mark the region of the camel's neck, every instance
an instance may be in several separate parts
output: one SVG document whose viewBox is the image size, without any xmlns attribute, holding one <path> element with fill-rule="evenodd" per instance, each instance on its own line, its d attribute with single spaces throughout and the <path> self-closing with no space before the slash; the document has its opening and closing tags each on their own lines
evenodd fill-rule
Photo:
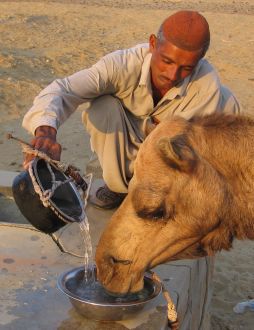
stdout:
<svg viewBox="0 0 254 330">
<path fill-rule="evenodd" d="M 247 122 L 238 123 L 227 126 L 222 125 L 221 129 L 217 126 L 211 126 L 205 127 L 194 124 L 192 137 L 193 146 L 200 156 L 204 159 L 221 175 L 230 194 L 229 205 L 225 208 L 229 214 L 225 215 L 234 227 L 234 235 L 239 239 L 247 238 L 254 239 L 254 149 L 254 123 L 246 121 Z"/>
<path fill-rule="evenodd" d="M 194 136 L 193 141 L 194 145 L 194 149 L 198 151 L 199 155 L 206 160 L 222 175 L 228 180 L 233 181 L 241 180 L 241 182 L 251 180 L 254 184 L 254 125 L 252 126 L 246 125 L 240 129 L 237 124 L 235 127 L 218 127 L 210 126 L 212 127 L 195 126 L 193 132 Z"/>
</svg>

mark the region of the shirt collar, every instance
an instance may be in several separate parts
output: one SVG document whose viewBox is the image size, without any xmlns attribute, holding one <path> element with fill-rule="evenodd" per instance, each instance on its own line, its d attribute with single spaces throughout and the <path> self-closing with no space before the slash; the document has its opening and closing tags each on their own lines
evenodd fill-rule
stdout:
<svg viewBox="0 0 254 330">
<path fill-rule="evenodd" d="M 141 70 L 141 74 L 139 82 L 139 85 L 145 85 L 149 86 L 151 85 L 150 74 L 150 65 L 152 54 L 148 52 L 144 58 L 144 59 Z"/>
<path fill-rule="evenodd" d="M 199 62 L 194 70 L 191 75 L 187 76 L 179 85 L 172 88 L 164 95 L 163 99 L 173 99 L 178 96 L 182 97 L 184 95 L 191 78 L 194 73 L 199 69 L 201 62 L 200 60 Z M 150 64 L 152 55 L 153 54 L 149 53 L 145 56 L 142 66 L 141 70 L 141 74 L 139 82 L 139 85 L 147 86 L 150 91 L 151 89 L 151 81 L 150 68 Z"/>
<path fill-rule="evenodd" d="M 178 96 L 182 97 L 184 95 L 188 85 L 189 84 L 191 75 L 189 75 L 178 85 L 172 88 L 164 95 L 163 99 L 173 99 Z"/>
</svg>

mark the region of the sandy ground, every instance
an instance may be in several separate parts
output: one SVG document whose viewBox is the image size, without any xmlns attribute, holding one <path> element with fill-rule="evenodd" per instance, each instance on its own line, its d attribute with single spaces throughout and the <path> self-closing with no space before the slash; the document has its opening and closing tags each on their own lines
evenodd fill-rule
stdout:
<svg viewBox="0 0 254 330">
<path fill-rule="evenodd" d="M 32 103 L 33 99 L 39 91 L 56 77 L 63 77 L 92 64 L 104 54 L 116 49 L 129 47 L 141 42 L 147 41 L 150 34 L 156 32 L 162 20 L 171 13 L 179 9 L 195 9 L 203 13 L 210 23 L 212 38 L 211 47 L 206 57 L 215 65 L 223 82 L 232 89 L 239 99 L 247 113 L 254 113 L 253 91 L 254 83 L 254 66 L 253 62 L 254 46 L 254 27 L 253 23 L 254 1 L 209 0 L 173 1 L 132 0 L 127 1 L 111 0 L 63 1 L 0 1 L 0 161 L 0 170 L 21 171 L 22 155 L 18 145 L 5 139 L 5 132 L 12 132 L 23 139 L 30 140 L 29 136 L 21 127 L 21 119 Z M 220 254 L 217 259 L 214 280 L 214 295 L 211 308 L 212 314 L 212 329 L 248 330 L 253 329 L 254 312 L 248 312 L 242 315 L 236 315 L 232 309 L 236 303 L 254 297 L 254 284 L 253 280 L 254 268 L 253 260 L 254 242 L 237 242 L 232 252 Z M 59 139 L 63 146 L 63 159 L 84 169 L 90 155 L 87 136 L 80 121 L 79 109 L 59 131 Z"/>
</svg>

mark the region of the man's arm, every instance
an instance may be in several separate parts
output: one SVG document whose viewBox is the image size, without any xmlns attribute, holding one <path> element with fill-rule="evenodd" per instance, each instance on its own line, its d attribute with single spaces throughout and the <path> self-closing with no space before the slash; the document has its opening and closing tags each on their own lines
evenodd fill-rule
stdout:
<svg viewBox="0 0 254 330">
<path fill-rule="evenodd" d="M 85 69 L 63 79 L 57 79 L 40 92 L 38 96 L 34 100 L 33 105 L 24 117 L 22 126 L 31 133 L 34 134 L 38 126 L 49 126 L 53 127 L 57 130 L 62 123 L 75 111 L 80 104 L 91 101 L 93 99 L 101 95 L 114 93 L 114 88 L 111 82 L 113 74 L 110 69 L 113 66 L 109 64 L 109 59 L 106 57 L 102 59 L 89 69 Z"/>
<path fill-rule="evenodd" d="M 111 82 L 113 73 L 110 70 L 110 66 L 106 58 L 104 58 L 89 69 L 83 70 L 63 79 L 57 79 L 43 90 L 35 99 L 32 108 L 25 114 L 23 121 L 23 127 L 35 136 L 31 141 L 31 145 L 35 148 L 45 152 L 54 159 L 59 160 L 61 153 L 61 147 L 56 140 L 56 134 L 59 127 L 76 109 L 81 104 L 87 102 L 103 94 L 109 94 L 115 92 Z M 33 158 L 26 154 L 23 167 L 27 167 L 28 162 Z"/>
</svg>

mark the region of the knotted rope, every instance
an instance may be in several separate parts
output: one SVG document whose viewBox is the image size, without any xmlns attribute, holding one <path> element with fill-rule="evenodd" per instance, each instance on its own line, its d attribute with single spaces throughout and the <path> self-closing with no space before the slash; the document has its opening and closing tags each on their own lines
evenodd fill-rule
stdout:
<svg viewBox="0 0 254 330">
<path fill-rule="evenodd" d="M 162 292 L 165 299 L 167 303 L 168 315 L 167 313 L 169 326 L 172 330 L 177 330 L 179 329 L 179 325 L 177 317 L 177 313 L 175 305 L 167 289 L 166 289 L 164 284 L 160 278 L 155 272 L 149 271 L 149 272 L 154 280 L 158 281 L 161 284 L 162 288 Z"/>
</svg>

